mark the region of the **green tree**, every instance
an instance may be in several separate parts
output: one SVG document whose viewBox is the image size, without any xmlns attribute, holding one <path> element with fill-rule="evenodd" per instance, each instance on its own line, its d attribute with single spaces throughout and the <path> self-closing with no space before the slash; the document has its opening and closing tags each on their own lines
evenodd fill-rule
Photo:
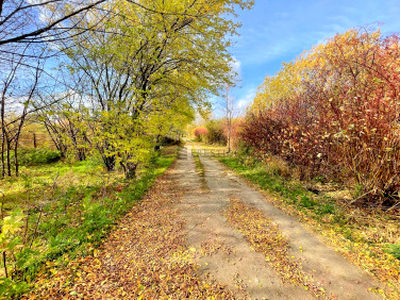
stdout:
<svg viewBox="0 0 400 300">
<path fill-rule="evenodd" d="M 124 168 L 128 177 L 133 177 L 138 164 L 146 161 L 150 156 L 157 136 L 167 134 L 169 129 L 184 125 L 193 118 L 194 110 L 208 105 L 207 100 L 210 93 L 216 94 L 226 84 L 231 84 L 232 79 L 230 63 L 232 59 L 228 49 L 230 43 L 229 36 L 235 34 L 238 24 L 226 17 L 234 12 L 235 5 L 245 8 L 251 7 L 251 1 L 163 1 L 159 0 L 149 3 L 142 1 L 112 1 L 107 3 L 105 11 L 113 11 L 113 17 L 109 18 L 99 11 L 94 12 L 86 19 L 86 26 L 90 28 L 101 19 L 105 20 L 100 30 L 79 35 L 73 42 L 75 47 L 65 46 L 65 52 L 71 60 L 70 67 L 75 81 L 80 83 L 79 91 L 88 108 L 85 118 L 92 131 L 93 144 L 101 155 L 105 164 L 109 170 L 113 170 L 118 162 Z"/>
</svg>

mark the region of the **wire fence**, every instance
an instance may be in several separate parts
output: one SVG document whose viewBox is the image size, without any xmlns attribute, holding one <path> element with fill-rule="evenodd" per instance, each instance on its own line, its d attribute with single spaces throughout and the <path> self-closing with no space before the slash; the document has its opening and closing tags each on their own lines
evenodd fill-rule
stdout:
<svg viewBox="0 0 400 300">
<path fill-rule="evenodd" d="M 228 153 L 226 149 L 196 149 L 196 152 L 201 156 L 224 156 L 228 155 Z"/>
<path fill-rule="evenodd" d="M 21 134 L 18 140 L 18 148 L 22 150 L 34 149 L 39 148 L 49 148 L 53 150 L 57 149 L 56 148 L 51 138 L 47 133 L 42 133 L 28 132 L 26 133 L 21 133 Z M 3 152 L 2 146 L 0 142 L 0 153 Z M 2 140 L 2 136 L 0 133 L 0 141 Z"/>
</svg>

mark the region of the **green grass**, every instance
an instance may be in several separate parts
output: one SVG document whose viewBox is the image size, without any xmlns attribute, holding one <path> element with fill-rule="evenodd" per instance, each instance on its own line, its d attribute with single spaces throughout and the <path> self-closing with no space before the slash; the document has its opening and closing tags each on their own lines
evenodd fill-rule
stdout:
<svg viewBox="0 0 400 300">
<path fill-rule="evenodd" d="M 387 245 L 387 246 L 384 250 L 385 252 L 389 253 L 395 257 L 400 260 L 400 244 L 389 244 L 391 245 Z"/>
<path fill-rule="evenodd" d="M 202 185 L 202 189 L 207 188 L 207 186 L 205 178 L 205 173 L 204 166 L 201 161 L 199 155 L 194 147 L 193 149 L 192 147 L 192 154 L 195 162 L 196 172 L 199 174 L 201 183 Z"/>
<path fill-rule="evenodd" d="M 213 144 L 209 144 L 203 143 L 193 142 L 192 144 L 196 145 L 199 149 L 214 150 L 223 150 L 227 151 L 227 147 L 224 145 Z"/>
<path fill-rule="evenodd" d="M 49 164 L 32 166 L 22 166 L 20 170 L 20 177 L 7 178 L 0 181 L 1 185 L 0 190 L 4 195 L 5 204 L 4 202 L 5 209 L 24 208 L 37 202 L 44 199 L 51 190 L 56 190 L 56 192 L 62 192 L 63 189 L 67 189 L 71 186 L 80 187 L 92 185 L 99 185 L 108 180 L 111 176 L 105 173 L 104 169 L 99 161 L 93 159 L 87 161 L 70 164 L 59 162 Z M 123 177 L 119 173 L 118 178 Z"/>
<path fill-rule="evenodd" d="M 326 215 L 332 215 L 338 213 L 338 208 L 333 200 L 318 197 L 313 193 L 309 191 L 299 184 L 298 183 L 289 181 L 276 174 L 276 172 L 258 164 L 253 164 L 250 166 L 243 165 L 238 158 L 229 156 L 219 158 L 220 161 L 236 172 L 257 185 L 262 189 L 275 193 L 282 197 L 290 204 L 295 206 L 297 210 L 305 213 L 309 216 L 319 220 Z"/>
<path fill-rule="evenodd" d="M 60 160 L 61 158 L 61 154 L 60 152 L 45 148 L 41 148 L 37 149 L 21 150 L 21 152 L 19 155 L 19 161 L 20 165 L 23 165 L 27 166 L 34 165 L 46 164 L 56 162 Z"/>
<path fill-rule="evenodd" d="M 18 236 L 12 235 L 9 239 L 8 272 L 13 274 L 13 278 L 0 276 L 0 297 L 10 297 L 21 294 L 28 290 L 38 273 L 47 272 L 47 265 L 55 266 L 62 265 L 72 257 L 90 255 L 111 230 L 118 219 L 129 211 L 144 195 L 154 183 L 157 177 L 164 173 L 176 158 L 176 146 L 174 151 L 164 151 L 153 159 L 148 167 L 140 170 L 136 181 L 126 181 L 122 173 L 114 172 L 106 172 L 98 161 L 93 160 L 67 165 L 60 162 L 48 165 L 37 166 L 26 168 L 21 172 L 23 176 L 6 181 L 7 187 L 2 186 L 5 201 L 4 210 L 5 215 L 13 214 L 13 211 L 23 212 L 24 216 L 23 228 L 19 232 Z M 14 252 L 15 258 L 10 254 Z"/>
</svg>

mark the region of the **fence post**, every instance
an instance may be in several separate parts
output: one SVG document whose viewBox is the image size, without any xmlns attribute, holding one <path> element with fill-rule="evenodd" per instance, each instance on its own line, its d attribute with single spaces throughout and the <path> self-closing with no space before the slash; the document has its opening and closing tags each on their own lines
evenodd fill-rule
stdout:
<svg viewBox="0 0 400 300">
<path fill-rule="evenodd" d="M 33 144 L 35 150 L 37 147 L 36 133 L 33 133 Z"/>
</svg>

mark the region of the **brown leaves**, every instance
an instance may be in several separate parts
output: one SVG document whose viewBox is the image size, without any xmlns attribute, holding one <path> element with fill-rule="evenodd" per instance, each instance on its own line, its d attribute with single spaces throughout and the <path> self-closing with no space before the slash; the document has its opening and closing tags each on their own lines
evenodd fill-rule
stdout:
<svg viewBox="0 0 400 300">
<path fill-rule="evenodd" d="M 112 233 L 99 251 L 95 251 L 93 256 L 78 259 L 70 263 L 67 269 L 59 271 L 48 278 L 44 277 L 39 279 L 36 290 L 28 297 L 33 298 L 89 298 L 93 299 L 116 298 L 145 299 L 152 298 L 172 298 L 176 299 L 189 298 L 232 298 L 233 296 L 218 284 L 207 282 L 198 276 L 198 266 L 192 262 L 193 252 L 186 248 L 185 241 L 184 221 L 179 218 L 173 204 L 180 199 L 181 191 L 165 177 L 157 183 L 152 192 L 123 219 L 116 230 Z"/>
<path fill-rule="evenodd" d="M 232 226 L 236 229 L 242 232 L 250 243 L 252 248 L 256 251 L 264 254 L 268 263 L 270 263 L 280 276 L 283 282 L 289 282 L 296 285 L 303 286 L 306 290 L 310 290 L 315 296 L 326 296 L 323 288 L 319 287 L 309 280 L 305 273 L 301 270 L 301 266 L 293 257 L 289 257 L 288 252 L 289 245 L 287 240 L 280 232 L 277 225 L 273 224 L 260 210 L 247 206 L 236 199 L 231 199 L 231 204 L 225 215 Z"/>
</svg>

